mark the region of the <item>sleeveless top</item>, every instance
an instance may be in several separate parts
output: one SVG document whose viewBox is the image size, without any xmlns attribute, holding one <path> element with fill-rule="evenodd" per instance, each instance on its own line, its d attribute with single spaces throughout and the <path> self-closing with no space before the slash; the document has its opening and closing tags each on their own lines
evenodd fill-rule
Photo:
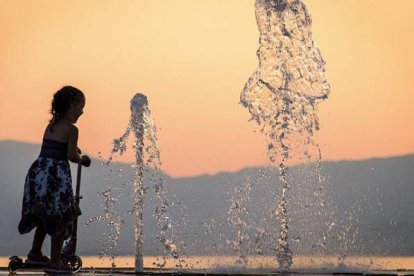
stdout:
<svg viewBox="0 0 414 276">
<path fill-rule="evenodd" d="M 48 139 L 43 139 L 43 142 L 41 147 L 41 151 L 39 157 L 50 158 L 57 160 L 66 160 L 68 159 L 67 154 L 67 143 L 57 141 Z"/>
</svg>

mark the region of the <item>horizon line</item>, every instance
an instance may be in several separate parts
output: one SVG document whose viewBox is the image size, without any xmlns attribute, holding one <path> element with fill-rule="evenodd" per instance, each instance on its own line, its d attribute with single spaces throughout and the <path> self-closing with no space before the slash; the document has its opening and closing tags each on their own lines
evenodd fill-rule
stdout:
<svg viewBox="0 0 414 276">
<path fill-rule="evenodd" d="M 181 179 L 199 177 L 206 176 L 210 177 L 228 173 L 237 173 L 249 169 L 256 169 L 272 167 L 272 162 L 271 164 L 269 160 L 262 165 L 245 166 L 235 170 L 221 171 L 221 170 L 214 173 L 203 173 L 192 175 L 173 176 L 164 170 L 160 169 L 161 173 L 173 179 Z M 320 164 L 327 163 L 353 162 L 362 162 L 372 160 L 380 160 L 400 158 L 414 156 L 414 152 L 412 153 L 391 155 L 389 156 L 374 156 L 358 159 L 322 159 Z M 25 144 L 39 147 L 42 145 L 39 143 L 31 142 L 27 141 L 10 139 L 0 139 L 0 144 L 3 143 L 8 142 Z M 315 160 L 306 163 L 302 162 L 296 163 L 288 167 L 296 167 L 301 166 L 305 164 L 311 164 L 317 162 Z M 112 161 L 112 164 L 125 165 L 130 165 L 134 162 L 117 161 Z M 87 154 L 94 159 L 99 160 L 103 162 L 107 160 L 93 154 Z M 87 151 L 84 152 L 88 153 Z"/>
</svg>

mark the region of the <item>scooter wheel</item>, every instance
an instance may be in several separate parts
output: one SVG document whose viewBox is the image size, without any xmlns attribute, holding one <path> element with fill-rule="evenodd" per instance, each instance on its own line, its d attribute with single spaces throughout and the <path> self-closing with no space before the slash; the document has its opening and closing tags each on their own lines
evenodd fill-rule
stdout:
<svg viewBox="0 0 414 276">
<path fill-rule="evenodd" d="M 15 273 L 16 270 L 20 267 L 20 263 L 19 260 L 15 259 L 11 259 L 13 260 L 10 260 L 8 267 L 9 272 L 11 273 Z"/>
<path fill-rule="evenodd" d="M 67 264 L 73 272 L 77 272 L 81 269 L 82 265 L 82 260 L 79 256 L 75 255 L 71 255 L 67 257 Z"/>
</svg>

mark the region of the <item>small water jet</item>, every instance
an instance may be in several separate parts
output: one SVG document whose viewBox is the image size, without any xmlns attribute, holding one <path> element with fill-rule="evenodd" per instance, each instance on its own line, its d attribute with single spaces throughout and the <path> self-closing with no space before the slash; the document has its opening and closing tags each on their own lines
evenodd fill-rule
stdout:
<svg viewBox="0 0 414 276">
<path fill-rule="evenodd" d="M 123 135 L 119 138 L 113 141 L 113 148 L 109 159 L 107 165 L 111 162 L 115 153 L 123 154 L 126 149 L 126 142 L 132 130 L 135 140 L 133 146 L 135 154 L 135 161 L 133 167 L 135 168 L 134 187 L 134 204 L 133 211 L 135 215 L 135 272 L 143 272 L 143 207 L 145 191 L 143 184 L 143 175 L 145 170 L 150 170 L 149 164 L 155 172 L 151 180 L 156 197 L 160 200 L 160 205 L 155 210 L 155 214 L 157 221 L 157 226 L 161 229 L 157 239 L 174 258 L 178 258 L 177 248 L 172 239 L 166 237 L 166 233 L 172 230 L 172 225 L 167 213 L 167 208 L 169 204 L 165 198 L 163 186 L 161 178 L 158 173 L 161 165 L 156 135 L 156 127 L 149 108 L 147 96 L 137 92 L 130 101 L 131 116 L 127 127 Z M 145 154 L 148 157 L 144 159 Z"/>
<path fill-rule="evenodd" d="M 289 189 L 287 162 L 292 159 L 292 154 L 295 149 L 300 150 L 299 155 L 305 156 L 309 161 L 312 157 L 312 148 L 316 148 L 316 158 L 319 164 L 322 157 L 318 145 L 314 142 L 313 133 L 319 129 L 319 125 L 316 107 L 318 103 L 327 98 L 330 88 L 324 69 L 325 62 L 312 38 L 311 27 L 311 18 L 305 5 L 301 0 L 256 0 L 255 5 L 256 20 L 260 34 L 259 41 L 260 45 L 257 54 L 259 61 L 259 65 L 247 82 L 241 93 L 241 104 L 249 110 L 252 119 L 261 127 L 261 131 L 269 138 L 268 150 L 269 160 L 273 163 L 278 165 L 280 179 L 282 183 L 282 193 L 275 213 L 280 223 L 280 229 L 277 241 L 278 246 L 276 255 L 280 270 L 288 270 L 292 264 L 292 253 L 289 246 L 288 233 L 288 224 L 287 193 Z M 320 165 L 318 165 L 318 176 L 320 169 Z"/>
<path fill-rule="evenodd" d="M 240 265 L 247 266 L 248 249 L 247 251 L 243 246 L 248 236 L 245 232 L 249 226 L 243 218 L 243 214 L 248 212 L 246 205 L 249 198 L 249 194 L 252 188 L 252 184 L 249 178 L 241 187 L 237 187 L 234 192 L 232 197 L 230 201 L 231 204 L 227 213 L 228 217 L 228 222 L 231 226 L 235 228 L 237 233 L 237 240 L 226 241 L 230 246 L 234 252 L 238 253 L 239 260 L 238 261 Z"/>
</svg>

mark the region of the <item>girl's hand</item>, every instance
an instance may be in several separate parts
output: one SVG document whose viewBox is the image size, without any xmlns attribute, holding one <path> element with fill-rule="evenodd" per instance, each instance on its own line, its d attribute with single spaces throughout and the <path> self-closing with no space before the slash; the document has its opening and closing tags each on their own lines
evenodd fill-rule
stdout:
<svg viewBox="0 0 414 276">
<path fill-rule="evenodd" d="M 82 157 L 81 155 L 81 164 L 86 167 L 89 167 L 91 164 L 91 160 L 87 155 L 83 155 Z"/>
</svg>

